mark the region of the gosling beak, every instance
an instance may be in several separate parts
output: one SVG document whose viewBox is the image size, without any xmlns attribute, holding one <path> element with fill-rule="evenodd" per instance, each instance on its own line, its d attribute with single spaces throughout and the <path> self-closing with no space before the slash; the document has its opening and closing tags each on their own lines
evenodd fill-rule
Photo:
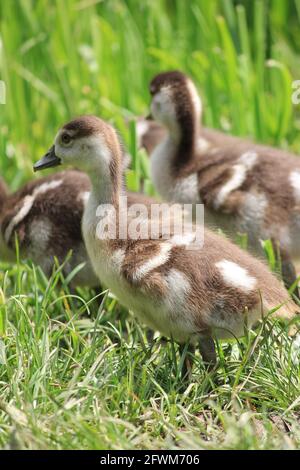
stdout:
<svg viewBox="0 0 300 470">
<path fill-rule="evenodd" d="M 53 145 L 44 156 L 39 161 L 34 164 L 33 168 L 35 172 L 41 170 L 48 168 L 57 166 L 61 164 L 61 160 L 57 157 L 55 153 L 55 149 L 54 145 Z"/>
<path fill-rule="evenodd" d="M 147 120 L 153 120 L 153 116 L 152 116 L 151 112 L 144 118 Z"/>
</svg>

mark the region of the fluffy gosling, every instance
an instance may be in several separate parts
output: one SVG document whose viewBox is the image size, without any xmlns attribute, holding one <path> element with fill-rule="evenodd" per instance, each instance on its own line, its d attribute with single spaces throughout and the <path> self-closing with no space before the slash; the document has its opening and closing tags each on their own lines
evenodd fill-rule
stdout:
<svg viewBox="0 0 300 470">
<path fill-rule="evenodd" d="M 156 146 L 151 155 L 151 171 L 154 184 L 161 196 L 168 201 L 200 203 L 205 204 L 205 219 L 209 226 L 220 227 L 233 238 L 238 232 L 248 234 L 249 248 L 260 254 L 262 253 L 261 240 L 272 239 L 276 253 L 279 246 L 283 277 L 288 288 L 296 281 L 296 274 L 292 261 L 300 257 L 300 158 L 285 151 L 260 145 L 213 130 L 201 127 L 202 103 L 194 84 L 187 76 L 179 71 L 160 73 L 150 82 L 150 92 L 152 96 L 151 113 L 154 119 L 164 126 L 165 134 L 146 122 L 139 124 L 140 142 L 151 149 L 160 140 L 160 144 Z"/>
<path fill-rule="evenodd" d="M 99 278 L 118 298 L 122 304 L 132 311 L 143 323 L 180 343 L 199 344 L 204 360 L 210 363 L 216 362 L 213 338 L 226 338 L 243 335 L 245 324 L 251 327 L 272 308 L 279 306 L 272 317 L 290 320 L 295 316 L 296 307 L 281 284 L 265 265 L 227 240 L 209 231 L 205 230 L 203 247 L 191 250 L 189 245 L 193 242 L 193 234 L 180 237 L 171 235 L 168 239 L 147 239 L 131 237 L 120 237 L 117 230 L 114 238 L 99 236 L 98 228 L 103 219 L 99 212 L 105 207 L 107 222 L 114 225 L 115 217 L 127 227 L 131 224 L 123 204 L 122 165 L 122 150 L 117 133 L 111 126 L 95 116 L 83 116 L 66 124 L 59 130 L 52 148 L 34 167 L 35 171 L 62 164 L 76 166 L 89 175 L 92 185 L 91 193 L 85 207 L 82 226 L 85 243 L 95 271 Z"/>
</svg>

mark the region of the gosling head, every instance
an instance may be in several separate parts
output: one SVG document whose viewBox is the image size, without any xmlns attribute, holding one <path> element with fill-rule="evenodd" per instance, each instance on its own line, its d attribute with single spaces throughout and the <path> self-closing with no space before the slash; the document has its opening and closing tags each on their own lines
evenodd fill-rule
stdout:
<svg viewBox="0 0 300 470">
<path fill-rule="evenodd" d="M 192 119 L 195 123 L 200 120 L 202 111 L 202 104 L 194 84 L 186 75 L 179 71 L 163 72 L 154 77 L 150 83 L 149 90 L 152 97 L 151 108 L 151 116 L 157 121 L 163 124 L 168 128 L 172 129 L 185 124 L 190 125 Z"/>
<path fill-rule="evenodd" d="M 100 173 L 104 175 L 115 173 L 118 166 L 121 162 L 122 155 L 119 141 L 116 132 L 111 126 L 95 116 L 83 116 L 73 120 L 62 127 L 57 133 L 54 144 L 42 159 L 37 162 L 34 166 L 34 172 L 59 165 L 68 165 L 74 166 L 84 171 L 89 174 Z"/>
</svg>

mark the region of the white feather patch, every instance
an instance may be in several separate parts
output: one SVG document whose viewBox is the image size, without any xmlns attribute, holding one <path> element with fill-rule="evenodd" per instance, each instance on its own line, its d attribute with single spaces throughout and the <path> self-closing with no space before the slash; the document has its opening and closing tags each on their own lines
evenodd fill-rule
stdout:
<svg viewBox="0 0 300 470">
<path fill-rule="evenodd" d="M 258 157 L 257 153 L 254 151 L 247 151 L 241 155 L 238 161 L 243 164 L 244 164 L 246 169 L 248 170 L 252 169 L 256 162 Z"/>
<path fill-rule="evenodd" d="M 160 253 L 147 261 L 135 270 L 132 276 L 133 280 L 135 282 L 139 281 L 151 271 L 156 268 L 163 265 L 164 264 L 168 261 L 172 247 L 173 246 L 169 243 L 161 243 L 160 246 Z"/>
<path fill-rule="evenodd" d="M 125 256 L 125 250 L 123 249 L 117 249 L 113 254 L 111 258 L 111 265 L 113 268 L 114 272 L 119 274 L 121 271 L 122 266 Z"/>
<path fill-rule="evenodd" d="M 211 143 L 205 139 L 201 137 L 199 138 L 198 139 L 196 145 L 196 152 L 203 153 L 207 151 L 211 148 Z"/>
<path fill-rule="evenodd" d="M 176 269 L 172 268 L 164 278 L 166 282 L 168 288 L 166 301 L 171 309 L 180 314 L 181 309 L 185 305 L 186 297 L 188 296 L 191 289 L 191 286 L 189 281 L 185 275 Z"/>
<path fill-rule="evenodd" d="M 295 199 L 297 203 L 300 203 L 300 171 L 294 171 L 290 173 L 289 179 L 293 189 Z"/>
<path fill-rule="evenodd" d="M 83 202 L 84 207 L 86 205 L 88 200 L 90 196 L 90 192 L 88 191 L 84 191 L 86 192 L 81 192 L 78 197 L 78 201 L 79 199 L 82 203 Z"/>
<path fill-rule="evenodd" d="M 246 269 L 233 262 L 224 259 L 224 260 L 217 262 L 215 265 L 219 270 L 226 284 L 227 284 L 233 287 L 242 289 L 246 291 L 250 291 L 253 290 L 257 282 L 255 278 L 250 275 Z"/>
<path fill-rule="evenodd" d="M 217 209 L 223 205 L 230 193 L 238 189 L 244 182 L 246 178 L 248 171 L 253 168 L 257 160 L 257 153 L 252 151 L 248 151 L 241 155 L 237 162 L 232 168 L 233 172 L 231 177 L 223 186 L 220 190 L 214 202 L 214 207 Z"/>
<path fill-rule="evenodd" d="M 170 242 L 177 246 L 187 246 L 194 242 L 196 237 L 195 233 L 186 233 L 182 235 L 175 235 L 171 238 Z"/>
<path fill-rule="evenodd" d="M 149 130 L 150 126 L 149 121 L 145 120 L 138 120 L 136 123 L 136 130 L 138 147 L 140 147 L 144 136 Z"/>
<path fill-rule="evenodd" d="M 191 100 L 194 108 L 197 119 L 200 119 L 202 112 L 202 103 L 200 97 L 196 88 L 193 82 L 189 79 L 188 79 L 186 83 L 188 91 L 190 95 Z"/>
</svg>

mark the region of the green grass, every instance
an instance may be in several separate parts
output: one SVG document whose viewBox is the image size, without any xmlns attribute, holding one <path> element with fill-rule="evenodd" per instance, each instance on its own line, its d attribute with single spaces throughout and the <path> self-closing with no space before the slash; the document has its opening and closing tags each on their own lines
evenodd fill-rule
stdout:
<svg viewBox="0 0 300 470">
<path fill-rule="evenodd" d="M 146 334 L 110 295 L 105 295 L 101 304 L 88 292 L 80 292 L 80 296 L 70 295 L 66 286 L 54 287 L 61 278 L 59 269 L 48 282 L 37 268 L 25 264 L 9 270 L 4 281 L 1 310 L 2 361 L 0 382 L 1 394 L 0 444 L 15 448 L 116 449 L 147 448 L 219 448 L 234 449 L 269 448 L 295 448 L 299 442 L 300 430 L 297 423 L 299 404 L 299 367 L 294 363 L 292 343 L 284 329 L 267 322 L 255 333 L 249 333 L 241 343 L 219 344 L 220 369 L 216 372 L 208 374 L 203 367 L 200 357 L 196 355 L 192 380 L 184 392 L 180 376 L 182 358 L 172 342 L 163 343 L 158 339 L 149 343 Z"/>
<path fill-rule="evenodd" d="M 36 266 L 28 262 L 0 266 L 0 446 L 11 448 L 111 448 L 220 448 L 233 449 L 298 448 L 300 440 L 299 364 L 295 363 L 292 342 L 284 329 L 266 322 L 257 333 L 250 332 L 241 343 L 219 344 L 220 369 L 207 375 L 197 354 L 191 383 L 183 393 L 180 378 L 181 359 L 176 345 L 155 340 L 149 343 L 144 329 L 108 294 L 100 305 L 93 292 L 84 289 L 71 296 L 58 268 L 48 281 Z M 40 157 L 49 146 L 58 127 L 72 116 L 84 113 L 95 113 L 111 121 L 118 127 L 134 158 L 132 168 L 126 177 L 131 189 L 138 189 L 143 178 L 147 192 L 152 192 L 145 155 L 135 150 L 134 125 L 126 126 L 125 121 L 135 115 L 148 112 L 149 98 L 146 86 L 152 75 L 161 70 L 180 68 L 193 77 L 204 100 L 206 125 L 296 151 L 300 149 L 300 109 L 291 104 L 292 80 L 298 79 L 300 43 L 299 32 L 300 0 L 282 1 L 183 0 L 107 1 L 75 0 L 2 0 L 0 4 L 0 79 L 5 81 L 7 89 L 7 105 L 0 105 L 0 138 L 1 172 L 13 190 L 32 176 L 32 162 Z"/>
<path fill-rule="evenodd" d="M 255 333 L 249 333 L 241 343 L 219 344 L 220 367 L 217 372 L 207 374 L 198 355 L 196 355 L 192 381 L 183 393 L 180 372 L 182 360 L 176 346 L 170 342 L 164 344 L 159 339 L 149 343 L 144 330 L 107 294 L 100 305 L 97 299 L 93 300 L 90 292 L 80 292 L 80 297 L 71 296 L 65 286 L 53 288 L 61 277 L 59 269 L 48 282 L 38 269 L 25 264 L 9 270 L 4 281 L 1 310 L 2 320 L 2 360 L 0 384 L 1 392 L 0 443 L 13 448 L 115 449 L 147 448 L 220 448 L 233 449 L 296 448 L 299 442 L 300 430 L 297 422 L 299 405 L 299 367 L 294 363 L 292 343 L 284 330 L 267 322 Z"/>
</svg>

